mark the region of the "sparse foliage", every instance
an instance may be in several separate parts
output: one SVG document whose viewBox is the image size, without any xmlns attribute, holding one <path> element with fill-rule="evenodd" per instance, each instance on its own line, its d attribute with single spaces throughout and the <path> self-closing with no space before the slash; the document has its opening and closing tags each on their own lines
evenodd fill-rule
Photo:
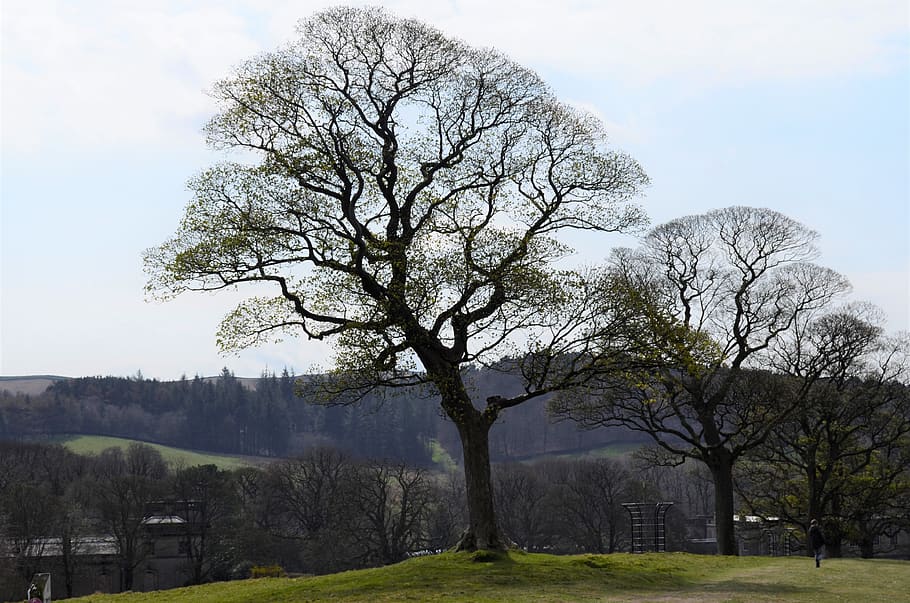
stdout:
<svg viewBox="0 0 910 603">
<path fill-rule="evenodd" d="M 257 163 L 223 163 L 201 173 L 189 183 L 194 196 L 174 237 L 146 254 L 150 291 L 166 296 L 192 290 L 216 290 L 253 283 L 256 294 L 227 316 L 218 335 L 221 347 L 233 350 L 288 334 L 331 340 L 336 344 L 335 378 L 321 384 L 334 402 L 353 400 L 375 389 L 428 384 L 458 429 L 463 448 L 469 518 L 464 548 L 501 548 L 492 501 L 487 432 L 503 410 L 586 378 L 597 341 L 610 337 L 615 317 L 595 309 L 603 290 L 594 275 L 554 267 L 570 250 L 558 237 L 569 230 L 622 231 L 643 225 L 643 213 L 630 202 L 648 181 L 635 160 L 605 148 L 605 133 L 597 120 L 558 101 L 535 74 L 494 51 L 474 49 L 416 21 L 397 19 L 378 9 L 333 8 L 302 22 L 298 42 L 249 61 L 212 89 L 222 108 L 205 130 L 215 148 L 243 151 Z M 547 359 L 571 353 L 586 364 L 536 362 L 521 395 L 472 400 L 462 380 L 462 367 L 531 354 Z"/>
<path fill-rule="evenodd" d="M 735 461 L 762 443 L 797 403 L 784 392 L 788 384 L 759 372 L 749 363 L 782 339 L 805 316 L 812 315 L 849 287 L 845 279 L 833 271 L 813 264 L 816 234 L 798 222 L 772 210 L 743 207 L 733 207 L 678 219 L 652 229 L 639 250 L 616 249 L 612 261 L 614 278 L 626 288 L 626 303 L 637 309 L 635 328 L 628 331 L 633 338 L 626 373 L 603 384 L 603 391 L 581 399 L 562 399 L 554 408 L 589 425 L 621 424 L 651 436 L 657 444 L 673 455 L 693 458 L 708 465 L 714 480 L 719 553 L 736 555 L 733 527 L 734 508 L 732 470 Z"/>
</svg>

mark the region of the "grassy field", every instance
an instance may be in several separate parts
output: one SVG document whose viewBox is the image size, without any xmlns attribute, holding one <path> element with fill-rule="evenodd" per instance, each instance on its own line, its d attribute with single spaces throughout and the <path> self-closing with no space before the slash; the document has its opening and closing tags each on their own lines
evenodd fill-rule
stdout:
<svg viewBox="0 0 910 603">
<path fill-rule="evenodd" d="M 641 449 L 643 444 L 639 442 L 631 443 L 615 443 L 605 447 L 598 448 L 594 448 L 585 452 L 577 453 L 550 455 L 551 458 L 560 458 L 569 460 L 584 459 L 595 459 L 604 458 L 617 459 L 627 457 L 637 450 Z"/>
<path fill-rule="evenodd" d="M 403 601 L 438 602 L 513 602 L 517 603 L 570 602 L 739 602 L 910 602 L 910 562 L 849 559 L 825 560 L 818 570 L 809 558 L 722 557 L 681 554 L 555 556 L 512 552 L 507 555 L 453 553 L 414 559 L 389 567 L 308 578 L 286 579 L 272 578 L 222 583 L 159 592 L 112 595 L 94 595 L 70 601 L 82 603 L 243 603 L 251 601 L 286 602 L 354 602 L 387 603 Z"/>
<path fill-rule="evenodd" d="M 139 441 L 159 451 L 166 462 L 172 466 L 189 466 L 213 464 L 222 469 L 232 469 L 248 466 L 260 465 L 270 460 L 258 457 L 247 457 L 236 455 L 226 455 L 193 451 Z M 97 454 L 108 447 L 118 447 L 125 450 L 130 444 L 138 441 L 124 438 L 90 435 L 74 435 L 72 436 L 62 436 L 53 440 L 78 454 L 89 455 Z"/>
</svg>

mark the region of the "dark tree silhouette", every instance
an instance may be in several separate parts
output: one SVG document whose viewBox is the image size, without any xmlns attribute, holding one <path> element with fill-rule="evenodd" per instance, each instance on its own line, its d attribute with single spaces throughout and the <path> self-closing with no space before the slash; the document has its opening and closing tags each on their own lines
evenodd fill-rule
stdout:
<svg viewBox="0 0 910 603">
<path fill-rule="evenodd" d="M 605 384 L 604 395 L 558 401 L 555 409 L 590 425 L 621 424 L 649 435 L 660 446 L 678 458 L 690 457 L 706 464 L 714 479 L 718 553 L 735 555 L 733 464 L 748 451 L 758 447 L 795 406 L 796 401 L 782 394 L 783 384 L 749 368 L 750 362 L 783 338 L 803 315 L 809 315 L 849 288 L 845 279 L 833 271 L 809 262 L 816 254 L 814 232 L 786 216 L 767 209 L 732 207 L 678 219 L 652 229 L 639 250 L 620 249 L 613 252 L 613 276 L 627 287 L 627 303 L 638 310 L 635 328 L 628 331 L 636 341 L 625 377 Z"/>
<path fill-rule="evenodd" d="M 231 518 L 236 512 L 237 505 L 234 486 L 229 473 L 212 465 L 203 465 L 179 469 L 172 475 L 170 493 L 174 499 L 174 505 L 178 515 L 186 521 L 183 547 L 192 583 L 199 584 L 210 579 L 217 568 L 217 562 L 226 545 L 231 528 Z"/>
<path fill-rule="evenodd" d="M 794 383 L 791 394 L 797 399 L 797 411 L 773 431 L 765 445 L 751 453 L 741 472 L 742 494 L 756 512 L 778 516 L 807 530 L 813 518 L 824 522 L 827 553 L 840 557 L 842 540 L 847 536 L 860 544 L 864 556 L 871 556 L 873 538 L 896 526 L 907 511 L 896 506 L 910 491 L 910 478 L 907 474 L 910 436 L 910 391 L 906 384 L 910 367 L 910 344 L 905 337 L 887 337 L 879 324 L 883 321 L 877 309 L 864 304 L 856 304 L 804 319 L 770 355 L 769 364 Z"/>
<path fill-rule="evenodd" d="M 92 489 L 95 507 L 100 517 L 101 524 L 116 539 L 120 568 L 120 590 L 131 590 L 133 586 L 134 570 L 146 556 L 145 544 L 146 540 L 145 512 L 148 504 L 159 496 L 163 490 L 163 479 L 166 475 L 167 468 L 159 452 L 150 446 L 135 443 L 130 445 L 125 453 L 119 448 L 108 448 L 101 453 L 94 465 L 94 483 Z"/>
</svg>

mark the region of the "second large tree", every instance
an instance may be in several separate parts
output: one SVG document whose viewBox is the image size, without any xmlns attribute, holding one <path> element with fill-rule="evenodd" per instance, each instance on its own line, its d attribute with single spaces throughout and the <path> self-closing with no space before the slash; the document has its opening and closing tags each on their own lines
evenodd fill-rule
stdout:
<svg viewBox="0 0 910 603">
<path fill-rule="evenodd" d="M 788 384 L 759 370 L 768 367 L 767 352 L 779 345 L 799 322 L 819 311 L 850 286 L 841 275 L 814 263 L 816 233 L 778 212 L 762 208 L 732 207 L 673 220 L 650 231 L 639 250 L 619 249 L 614 252 L 612 275 L 626 290 L 627 305 L 635 309 L 634 329 L 626 329 L 633 341 L 628 347 L 627 369 L 593 385 L 590 395 L 560 398 L 554 408 L 589 425 L 619 424 L 648 434 L 669 456 L 669 463 L 689 457 L 704 463 L 711 472 L 714 484 L 718 553 L 737 555 L 734 527 L 733 466 L 740 457 L 761 445 L 799 403 L 786 389 Z"/>
</svg>

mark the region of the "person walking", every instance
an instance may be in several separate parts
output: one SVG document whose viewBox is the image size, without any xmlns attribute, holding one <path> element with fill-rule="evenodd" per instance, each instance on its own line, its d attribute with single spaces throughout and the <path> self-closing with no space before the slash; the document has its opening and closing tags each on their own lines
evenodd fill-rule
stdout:
<svg viewBox="0 0 910 603">
<path fill-rule="evenodd" d="M 820 567 L 820 561 L 822 553 L 822 548 L 825 544 L 825 540 L 824 535 L 816 519 L 811 519 L 810 526 L 808 532 L 808 539 L 810 547 L 814 553 L 816 568 Z"/>
</svg>

